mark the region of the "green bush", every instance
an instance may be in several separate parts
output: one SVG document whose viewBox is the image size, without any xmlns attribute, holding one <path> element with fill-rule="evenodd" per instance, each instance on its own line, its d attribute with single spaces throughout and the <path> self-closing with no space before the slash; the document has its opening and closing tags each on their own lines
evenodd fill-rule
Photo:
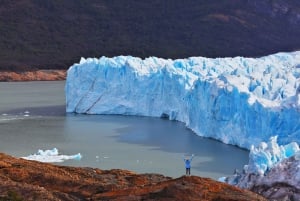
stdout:
<svg viewBox="0 0 300 201">
<path fill-rule="evenodd" d="M 24 200 L 22 198 L 17 192 L 13 191 L 9 191 L 8 190 L 7 195 L 8 196 L 0 197 L 0 201 L 20 201 Z"/>
</svg>

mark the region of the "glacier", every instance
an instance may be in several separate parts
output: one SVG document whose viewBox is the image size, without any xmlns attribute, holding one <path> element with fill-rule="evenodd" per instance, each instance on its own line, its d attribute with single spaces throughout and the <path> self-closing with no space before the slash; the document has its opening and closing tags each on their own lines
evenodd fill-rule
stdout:
<svg viewBox="0 0 300 201">
<path fill-rule="evenodd" d="M 242 57 L 226 58 L 215 58 L 193 57 L 175 60 L 150 57 L 145 59 L 129 56 L 118 56 L 111 58 L 106 57 L 96 58 L 81 58 L 80 62 L 73 65 L 68 69 L 65 89 L 66 97 L 66 112 L 71 113 L 137 115 L 142 116 L 161 117 L 184 122 L 188 128 L 194 131 L 197 135 L 216 139 L 228 144 L 236 145 L 243 148 L 250 149 L 252 145 L 258 146 L 262 141 L 267 141 L 272 136 L 278 136 L 278 144 L 286 144 L 293 142 L 300 143 L 300 51 L 286 53 L 279 53 L 258 58 L 246 58 Z"/>
</svg>

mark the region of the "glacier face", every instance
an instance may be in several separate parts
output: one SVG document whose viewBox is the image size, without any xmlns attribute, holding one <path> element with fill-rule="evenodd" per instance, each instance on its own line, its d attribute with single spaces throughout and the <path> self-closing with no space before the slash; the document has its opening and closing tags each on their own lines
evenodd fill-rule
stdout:
<svg viewBox="0 0 300 201">
<path fill-rule="evenodd" d="M 66 111 L 71 112 L 91 114 L 114 114 L 165 117 L 183 122 L 198 135 L 217 139 L 229 144 L 233 144 L 249 149 L 252 144 L 257 145 L 262 141 L 267 141 L 272 135 L 277 135 L 279 144 L 286 144 L 293 141 L 300 143 L 300 51 L 289 53 L 280 53 L 259 58 L 245 58 L 241 57 L 229 58 L 217 58 L 213 59 L 201 57 L 193 57 L 175 60 L 152 57 L 143 60 L 139 58 L 128 56 L 119 56 L 112 58 L 102 57 L 98 59 L 93 58 L 81 59 L 80 63 L 72 65 L 68 70 L 66 85 Z"/>
</svg>

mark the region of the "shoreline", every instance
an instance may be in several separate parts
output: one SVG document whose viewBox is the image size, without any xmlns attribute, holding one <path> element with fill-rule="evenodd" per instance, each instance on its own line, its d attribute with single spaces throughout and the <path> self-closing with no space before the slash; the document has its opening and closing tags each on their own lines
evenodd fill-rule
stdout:
<svg viewBox="0 0 300 201">
<path fill-rule="evenodd" d="M 66 80 L 66 78 L 67 70 L 34 70 L 32 71 L 0 71 L 0 82 L 9 82 L 28 81 L 59 81 Z"/>
</svg>

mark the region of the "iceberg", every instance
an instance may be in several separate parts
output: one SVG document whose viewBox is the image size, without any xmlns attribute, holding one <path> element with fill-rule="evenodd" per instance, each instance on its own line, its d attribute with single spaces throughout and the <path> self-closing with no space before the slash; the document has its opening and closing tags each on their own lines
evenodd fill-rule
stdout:
<svg viewBox="0 0 300 201">
<path fill-rule="evenodd" d="M 73 155 L 60 155 L 57 148 L 54 148 L 50 150 L 43 150 L 39 149 L 37 153 L 33 154 L 30 155 L 25 157 L 20 157 L 27 160 L 32 160 L 36 161 L 52 163 L 57 162 L 63 162 L 66 160 L 74 159 L 75 160 L 81 160 L 82 157 L 80 153 Z"/>
<path fill-rule="evenodd" d="M 98 114 L 112 114 L 160 117 L 183 122 L 189 128 L 199 135 L 216 139 L 226 143 L 249 149 L 252 145 L 257 146 L 262 141 L 267 141 L 272 136 L 278 136 L 278 144 L 287 144 L 294 141 L 300 144 L 300 51 L 288 53 L 279 53 L 259 58 L 246 58 L 242 57 L 226 58 L 215 58 L 193 57 L 175 60 L 150 57 L 145 59 L 129 56 L 118 56 L 111 58 L 104 57 L 98 58 L 81 58 L 80 62 L 68 68 L 65 90 L 66 96 L 66 112 L 71 113 Z"/>
</svg>

